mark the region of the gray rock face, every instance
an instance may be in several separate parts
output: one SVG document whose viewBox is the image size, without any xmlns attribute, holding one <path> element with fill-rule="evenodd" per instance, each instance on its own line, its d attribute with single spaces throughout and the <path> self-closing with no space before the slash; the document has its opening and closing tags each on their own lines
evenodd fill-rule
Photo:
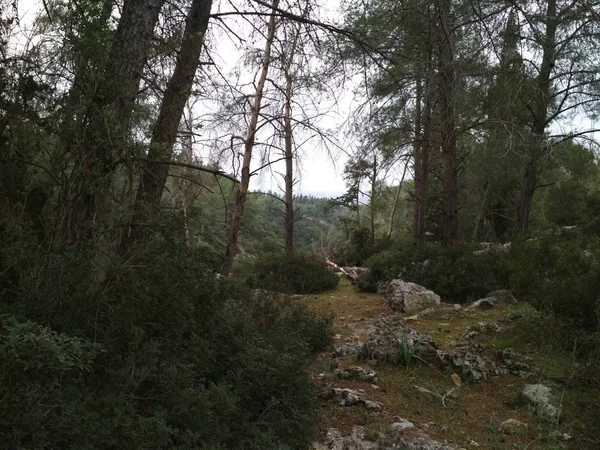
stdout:
<svg viewBox="0 0 600 450">
<path fill-rule="evenodd" d="M 429 308 L 438 306 L 441 302 L 440 296 L 422 286 L 416 284 L 396 279 L 387 283 L 381 284 L 378 288 L 378 293 L 383 296 L 384 300 L 392 309 L 409 314 L 413 314 Z"/>
<path fill-rule="evenodd" d="M 403 342 L 407 343 L 408 347 L 413 354 L 426 361 L 431 362 L 435 362 L 437 358 L 437 344 L 430 336 L 422 334 L 406 326 L 405 322 L 400 319 L 382 315 L 378 319 L 376 323 L 376 329 L 372 332 L 368 341 L 364 343 L 359 354 L 359 359 L 366 360 L 375 365 L 385 363 L 398 364 L 402 362 Z"/>
<path fill-rule="evenodd" d="M 560 409 L 551 404 L 551 389 L 545 385 L 539 384 L 526 385 L 521 394 L 521 399 L 531 406 L 537 415 L 544 420 L 551 423 L 558 423 L 561 413 Z"/>
</svg>

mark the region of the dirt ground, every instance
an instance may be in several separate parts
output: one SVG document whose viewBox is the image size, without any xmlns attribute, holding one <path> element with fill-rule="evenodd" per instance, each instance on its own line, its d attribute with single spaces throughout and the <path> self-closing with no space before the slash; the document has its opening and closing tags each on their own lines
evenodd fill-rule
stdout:
<svg viewBox="0 0 600 450">
<path fill-rule="evenodd" d="M 334 358 L 332 353 L 322 353 L 314 367 L 313 377 L 320 384 L 331 383 L 336 387 L 356 389 L 367 399 L 378 402 L 384 407 L 378 412 L 359 407 L 343 407 L 332 401 L 323 401 L 318 440 L 331 426 L 347 434 L 356 425 L 364 426 L 375 437 L 381 429 L 402 418 L 415 423 L 415 432 L 425 433 L 437 440 L 468 449 L 476 448 L 500 450 L 517 449 L 575 449 L 600 450 L 600 387 L 589 379 L 584 361 L 578 361 L 556 343 L 555 335 L 545 322 L 544 317 L 527 305 L 519 304 L 484 310 L 460 310 L 431 317 L 419 317 L 408 322 L 409 326 L 434 338 L 442 350 L 450 350 L 453 339 L 463 334 L 468 327 L 479 322 L 499 322 L 502 329 L 496 332 L 486 332 L 474 337 L 473 342 L 483 346 L 485 355 L 492 355 L 499 349 L 512 348 L 521 355 L 531 358 L 534 373 L 525 380 L 511 375 L 494 377 L 483 383 L 464 383 L 458 388 L 451 382 L 451 373 L 413 359 L 407 367 L 389 365 L 372 367 L 353 356 Z M 348 339 L 367 340 L 379 314 L 396 315 L 377 294 L 360 293 L 345 279 L 336 290 L 307 299 L 311 308 L 321 313 L 334 315 L 335 339 L 339 343 Z M 518 401 L 523 385 L 541 383 L 551 387 L 556 403 L 563 411 L 559 425 L 544 424 L 527 406 Z M 357 366 L 378 371 L 378 384 L 338 379 L 334 373 L 335 365 L 339 368 Z M 527 424 L 527 430 L 519 434 L 507 435 L 498 431 L 498 426 L 507 419 L 515 419 Z M 510 315 L 521 317 L 511 321 L 502 321 Z M 450 396 L 444 395 L 454 388 Z"/>
</svg>

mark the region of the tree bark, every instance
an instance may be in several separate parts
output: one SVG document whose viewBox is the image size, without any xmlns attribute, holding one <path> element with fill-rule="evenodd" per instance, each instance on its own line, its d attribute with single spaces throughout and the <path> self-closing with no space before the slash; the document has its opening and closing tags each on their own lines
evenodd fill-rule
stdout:
<svg viewBox="0 0 600 450">
<path fill-rule="evenodd" d="M 402 176 L 395 194 L 394 201 L 393 203 L 389 221 L 389 226 L 387 236 L 388 239 L 390 239 L 392 235 L 395 220 L 395 216 L 397 209 L 398 204 L 404 182 L 408 167 L 408 162 L 406 162 L 404 167 Z"/>
<path fill-rule="evenodd" d="M 89 234 L 89 222 L 95 214 L 97 199 L 106 193 L 107 186 L 106 177 L 113 169 L 115 160 L 119 157 L 127 141 L 130 128 L 130 121 L 144 66 L 147 60 L 154 29 L 164 0 L 126 0 L 123 6 L 122 13 L 115 35 L 102 81 L 87 110 L 87 122 L 74 155 L 75 165 L 69 181 L 67 192 L 61 200 L 59 228 L 59 235 L 64 246 L 70 246 L 80 241 Z"/>
<path fill-rule="evenodd" d="M 438 31 L 439 57 L 438 65 L 439 87 L 439 96 L 441 123 L 441 142 L 443 161 L 443 204 L 442 245 L 445 249 L 455 247 L 458 243 L 458 215 L 456 153 L 456 73 L 453 36 L 450 23 L 450 1 L 436 0 L 439 23 Z"/>
<path fill-rule="evenodd" d="M 275 10 L 278 6 L 280 0 L 273 0 L 272 6 L 273 10 L 269 22 L 264 53 L 261 72 L 255 93 L 254 103 L 252 108 L 248 132 L 245 140 L 241 179 L 237 193 L 231 219 L 228 230 L 227 237 L 227 245 L 221 272 L 221 276 L 230 276 L 235 256 L 238 248 L 238 235 L 241 228 L 241 222 L 248 193 L 250 178 L 250 166 L 254 144 L 255 144 L 256 134 L 263 95 L 263 92 L 271 61 L 271 51 L 276 29 L 276 21 Z"/>
<path fill-rule="evenodd" d="M 377 155 L 374 153 L 373 160 L 371 179 L 370 210 L 370 236 L 371 244 L 374 248 L 376 241 L 376 229 L 375 225 L 376 207 L 376 186 L 378 171 L 378 166 Z"/>
<path fill-rule="evenodd" d="M 294 155 L 293 150 L 292 121 L 292 107 L 291 103 L 292 97 L 292 76 L 286 68 L 286 91 L 284 120 L 285 142 L 285 161 L 286 165 L 285 180 L 285 206 L 286 210 L 285 217 L 285 250 L 288 257 L 292 256 L 294 251 L 294 214 L 293 191 L 294 180 L 293 179 L 293 159 Z"/>
<path fill-rule="evenodd" d="M 538 169 L 539 162 L 543 155 L 544 149 L 544 136 L 547 123 L 547 117 L 550 98 L 551 74 L 556 60 L 556 34 L 558 25 L 557 10 L 557 0 L 547 0 L 546 29 L 543 45 L 542 63 L 537 81 L 536 103 L 534 107 L 534 116 L 531 129 L 532 138 L 522 176 L 520 193 L 517 212 L 515 231 L 515 237 L 528 231 L 533 202 L 534 193 L 537 185 Z"/>
<path fill-rule="evenodd" d="M 130 225 L 125 235 L 122 239 L 120 249 L 121 253 L 127 253 L 135 242 L 149 237 L 150 229 L 143 225 L 157 215 L 169 170 L 169 165 L 163 163 L 171 160 L 180 122 L 186 103 L 190 96 L 204 43 L 209 22 L 212 0 L 193 0 L 188 14 L 181 47 L 173 74 L 168 83 L 162 102 L 158 118 L 153 130 L 148 156 L 149 161 L 144 165 L 141 176 L 133 209 L 133 217 Z"/>
</svg>

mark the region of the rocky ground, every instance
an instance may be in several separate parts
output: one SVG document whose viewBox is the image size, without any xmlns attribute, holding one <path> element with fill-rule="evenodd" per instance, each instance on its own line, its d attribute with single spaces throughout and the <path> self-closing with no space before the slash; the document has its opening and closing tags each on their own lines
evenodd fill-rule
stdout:
<svg viewBox="0 0 600 450">
<path fill-rule="evenodd" d="M 382 295 L 359 293 L 345 280 L 334 292 L 306 299 L 315 310 L 334 315 L 335 348 L 330 352 L 322 354 L 314 368 L 314 378 L 321 388 L 322 419 L 314 450 L 411 449 L 425 450 L 480 449 L 600 449 L 600 389 L 597 384 L 585 382 L 584 368 L 567 353 L 557 349 L 553 333 L 544 326 L 543 317 L 530 307 L 515 301 L 507 292 L 492 293 L 486 298 L 470 306 L 445 305 L 434 294 L 410 283 L 396 285 L 405 291 L 390 289 L 382 291 Z"/>
</svg>

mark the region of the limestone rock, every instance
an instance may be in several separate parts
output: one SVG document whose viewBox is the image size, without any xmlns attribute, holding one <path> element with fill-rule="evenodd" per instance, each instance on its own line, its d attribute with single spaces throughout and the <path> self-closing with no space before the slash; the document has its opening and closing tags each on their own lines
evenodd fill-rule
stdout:
<svg viewBox="0 0 600 450">
<path fill-rule="evenodd" d="M 502 374 L 502 370 L 494 363 L 485 359 L 481 356 L 467 350 L 459 350 L 453 353 L 438 352 L 439 359 L 442 365 L 453 370 L 457 371 L 460 376 L 463 380 L 470 380 L 476 382 L 480 382 L 487 381 L 490 376 L 496 376 Z"/>
<path fill-rule="evenodd" d="M 523 432 L 527 429 L 528 425 L 527 424 L 511 418 L 506 420 L 500 424 L 498 428 L 499 432 L 504 434 L 511 435 L 519 434 Z"/>
<path fill-rule="evenodd" d="M 486 298 L 495 298 L 498 304 L 513 304 L 517 303 L 517 299 L 513 296 L 511 292 L 507 290 L 497 290 L 491 292 L 487 294 Z"/>
<path fill-rule="evenodd" d="M 391 424 L 389 428 L 391 433 L 401 433 L 407 430 L 412 429 L 414 428 L 414 424 L 411 422 L 405 419 L 399 419 L 401 420 L 395 422 Z"/>
<path fill-rule="evenodd" d="M 337 369 L 335 372 L 336 376 L 342 379 L 348 379 L 361 381 L 365 381 L 371 383 L 378 383 L 377 372 L 370 370 L 365 369 L 361 367 L 351 367 L 344 369 Z"/>
<path fill-rule="evenodd" d="M 556 423 L 559 421 L 561 413 L 560 409 L 551 404 L 551 389 L 545 385 L 539 384 L 526 385 L 521 394 L 521 399 L 531 406 L 537 415 L 544 420 L 551 423 Z"/>
<path fill-rule="evenodd" d="M 424 310 L 433 307 L 440 305 L 441 301 L 440 296 L 422 286 L 401 280 L 395 279 L 387 283 L 381 284 L 378 288 L 378 293 L 382 295 L 385 301 L 392 309 L 409 314 L 413 314 Z"/>
<path fill-rule="evenodd" d="M 337 429 L 329 429 L 324 443 L 318 443 L 313 445 L 313 450 L 393 450 L 457 450 L 453 446 L 434 440 L 426 434 L 422 434 L 407 436 L 402 432 L 410 428 L 411 423 L 403 420 L 402 425 L 393 424 L 381 434 L 376 442 L 370 441 L 365 438 L 366 435 L 364 427 L 354 427 L 349 436 L 343 436 Z"/>
<path fill-rule="evenodd" d="M 402 362 L 403 343 L 405 342 L 412 353 L 420 358 L 429 362 L 435 362 L 437 359 L 437 343 L 429 336 L 418 332 L 408 327 L 401 319 L 389 316 L 381 315 L 376 322 L 376 328 L 370 335 L 368 341 L 364 343 L 359 354 L 359 359 L 366 360 L 373 364 L 380 364 L 384 363 L 399 364 Z"/>
<path fill-rule="evenodd" d="M 359 354 L 362 348 L 363 343 L 357 340 L 350 340 L 352 341 L 347 341 L 339 344 L 335 346 L 334 356 L 340 357 Z"/>
<path fill-rule="evenodd" d="M 468 308 L 469 309 L 477 309 L 488 310 L 494 308 L 498 303 L 497 299 L 493 297 L 487 297 L 478 300 L 472 303 Z"/>
</svg>

